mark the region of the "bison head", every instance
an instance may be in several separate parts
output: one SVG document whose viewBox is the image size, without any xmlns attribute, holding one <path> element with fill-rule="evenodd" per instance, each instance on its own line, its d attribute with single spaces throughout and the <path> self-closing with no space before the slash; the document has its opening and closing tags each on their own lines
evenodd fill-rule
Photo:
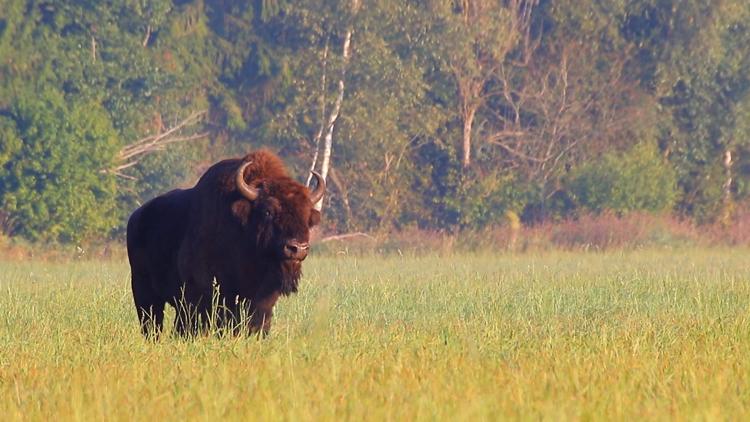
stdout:
<svg viewBox="0 0 750 422">
<path fill-rule="evenodd" d="M 288 177 L 276 177 L 260 178 L 249 183 L 245 179 L 246 168 L 253 162 L 246 162 L 239 166 L 236 175 L 236 190 L 245 199 L 234 202 L 233 213 L 240 218 L 248 239 L 253 243 L 252 247 L 263 260 L 271 264 L 270 272 L 281 271 L 277 276 L 281 278 L 282 292 L 287 293 L 296 291 L 297 282 L 301 274 L 301 262 L 306 258 L 309 248 L 310 229 L 320 222 L 320 212 L 313 207 L 322 198 L 325 191 L 325 181 L 318 173 L 312 172 L 317 181 L 317 187 L 311 192 L 305 186 Z"/>
</svg>

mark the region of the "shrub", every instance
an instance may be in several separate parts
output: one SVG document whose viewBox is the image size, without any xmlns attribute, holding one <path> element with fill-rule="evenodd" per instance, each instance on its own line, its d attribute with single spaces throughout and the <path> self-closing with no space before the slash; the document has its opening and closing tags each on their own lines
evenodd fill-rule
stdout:
<svg viewBox="0 0 750 422">
<path fill-rule="evenodd" d="M 662 159 L 657 147 L 653 143 L 642 142 L 623 154 L 609 153 L 597 162 L 587 164 L 574 171 L 569 183 L 569 188 L 578 206 L 587 210 L 598 213 L 608 210 L 621 214 L 633 211 L 661 212 L 672 208 L 677 198 L 676 173 L 667 161 Z"/>
<path fill-rule="evenodd" d="M 117 149 L 117 139 L 101 108 L 95 103 L 67 103 L 59 93 L 47 91 L 39 95 L 28 93 L 18 96 L 10 114 L 1 118 L 0 128 L 1 144 L 12 147 L 3 149 L 0 171 L 0 202 L 5 221 L 4 228 L 12 235 L 20 235 L 31 240 L 71 242 L 106 233 L 118 222 L 115 204 L 116 196 L 114 177 L 105 171 L 110 165 Z"/>
</svg>

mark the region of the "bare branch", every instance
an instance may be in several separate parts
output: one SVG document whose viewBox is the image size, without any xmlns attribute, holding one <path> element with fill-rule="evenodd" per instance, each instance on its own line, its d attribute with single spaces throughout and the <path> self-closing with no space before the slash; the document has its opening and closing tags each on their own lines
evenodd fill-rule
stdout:
<svg viewBox="0 0 750 422">
<path fill-rule="evenodd" d="M 138 164 L 138 160 L 134 161 L 128 162 L 127 163 L 120 165 L 119 165 L 112 169 L 113 172 L 118 172 L 134 166 Z"/>
<path fill-rule="evenodd" d="M 366 233 L 362 232 L 353 232 L 355 233 L 350 233 L 328 236 L 323 238 L 318 242 L 323 243 L 332 241 L 345 240 L 352 238 L 359 237 L 364 237 L 370 239 L 375 239 L 374 237 Z"/>
<path fill-rule="evenodd" d="M 158 141 L 140 145 L 135 145 L 123 148 L 119 156 L 120 160 L 126 160 L 140 155 L 152 153 L 152 152 L 164 150 L 166 146 L 171 144 L 196 140 L 204 138 L 208 136 L 208 131 L 187 136 L 180 136 L 169 138 L 159 136 Z M 126 153 L 122 152 L 127 149 Z"/>
<path fill-rule="evenodd" d="M 118 153 L 115 159 L 115 165 L 111 168 L 102 170 L 123 178 L 134 180 L 134 177 L 122 173 L 123 170 L 130 168 L 138 164 L 142 157 L 155 152 L 165 150 L 168 146 L 179 143 L 184 143 L 202 139 L 208 137 L 209 132 L 203 132 L 186 135 L 181 135 L 182 131 L 200 122 L 207 113 L 207 109 L 194 112 L 184 119 L 165 131 L 139 139 L 123 147 Z"/>
<path fill-rule="evenodd" d="M 189 126 L 196 124 L 207 114 L 207 110 L 203 110 L 195 112 L 171 128 L 161 133 L 145 137 L 123 147 L 118 154 L 118 161 L 124 161 L 136 156 L 150 153 L 154 151 L 162 149 L 164 145 L 172 143 L 198 139 L 205 137 L 207 133 L 198 134 L 185 137 L 172 138 L 172 136 Z"/>
<path fill-rule="evenodd" d="M 510 153 L 520 158 L 531 161 L 537 163 L 543 163 L 548 160 L 533 157 L 528 155 L 511 147 L 497 139 L 488 140 L 489 143 L 499 146 Z"/>
<path fill-rule="evenodd" d="M 597 155 L 596 147 L 609 141 L 617 142 L 623 132 L 630 127 L 636 113 L 627 109 L 637 90 L 625 75 L 626 58 L 614 56 L 604 69 L 594 69 L 587 50 L 575 42 L 549 46 L 554 49 L 543 56 L 532 55 L 536 49 L 521 52 L 520 63 L 510 60 L 502 64 L 496 73 L 493 88 L 482 93 L 496 99 L 492 104 L 502 104 L 498 107 L 484 107 L 479 131 L 485 142 L 499 148 L 500 161 L 506 170 L 513 169 L 520 177 L 554 190 L 556 185 L 548 185 L 556 176 L 563 164 Z M 530 48 L 537 45 L 529 31 L 519 48 Z M 600 89 L 592 90 L 587 80 L 591 76 L 601 78 L 596 85 Z M 520 5 L 521 0 L 508 0 Z M 518 19 L 524 19 L 525 9 Z M 530 2 L 523 7 L 531 6 Z"/>
</svg>

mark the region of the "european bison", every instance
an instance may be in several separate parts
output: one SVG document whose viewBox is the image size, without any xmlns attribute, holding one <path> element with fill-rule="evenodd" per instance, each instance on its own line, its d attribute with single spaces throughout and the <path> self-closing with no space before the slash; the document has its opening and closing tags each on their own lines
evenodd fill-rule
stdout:
<svg viewBox="0 0 750 422">
<path fill-rule="evenodd" d="M 175 330 L 181 334 L 196 333 L 199 328 L 206 327 L 211 315 L 218 316 L 217 322 L 221 325 L 267 334 L 270 326 L 273 308 L 278 298 L 297 291 L 302 262 L 308 254 L 310 228 L 320 223 L 320 213 L 312 207 L 325 193 L 325 181 L 316 172 L 317 188 L 310 193 L 306 187 L 289 177 L 280 158 L 266 150 L 259 150 L 239 159 L 228 159 L 215 164 L 207 170 L 193 188 L 174 190 L 151 200 L 136 210 L 129 219 L 127 229 L 127 248 L 131 271 L 134 300 L 142 331 L 145 336 L 156 335 L 162 330 L 165 302 L 176 308 Z M 250 315 L 247 326 L 237 327 L 241 313 Z"/>
</svg>

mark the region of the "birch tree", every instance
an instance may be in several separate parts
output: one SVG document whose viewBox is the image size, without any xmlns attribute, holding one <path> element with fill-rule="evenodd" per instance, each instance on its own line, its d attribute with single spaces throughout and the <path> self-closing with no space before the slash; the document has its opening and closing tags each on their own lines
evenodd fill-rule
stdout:
<svg viewBox="0 0 750 422">
<path fill-rule="evenodd" d="M 324 180 L 327 179 L 331 165 L 331 161 L 333 150 L 333 137 L 336 123 L 339 117 L 345 93 L 347 69 L 350 59 L 352 38 L 354 30 L 353 23 L 349 23 L 344 33 L 341 49 L 341 66 L 334 105 L 327 117 L 325 111 L 325 99 L 326 91 L 328 43 L 327 41 L 325 46 L 322 64 L 321 102 L 322 115 L 321 130 L 316 134 L 314 146 L 314 153 L 311 168 L 311 174 L 315 167 L 320 153 L 320 137 L 325 133 L 322 149 L 322 158 L 320 166 L 320 173 Z M 353 20 L 361 5 L 360 0 L 351 0 L 350 7 L 351 19 Z M 315 207 L 319 212 L 322 208 L 324 197 L 315 204 Z M 308 177 L 308 187 L 310 183 L 310 177 Z"/>
</svg>

